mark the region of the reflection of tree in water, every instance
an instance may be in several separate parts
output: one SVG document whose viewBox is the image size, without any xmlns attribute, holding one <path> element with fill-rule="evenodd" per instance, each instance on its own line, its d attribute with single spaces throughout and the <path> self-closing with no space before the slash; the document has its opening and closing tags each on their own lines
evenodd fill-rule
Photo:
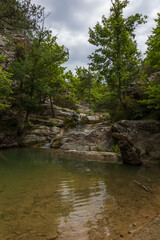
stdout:
<svg viewBox="0 0 160 240">
<path fill-rule="evenodd" d="M 155 209 L 154 204 L 157 202 L 156 191 L 152 194 L 146 192 L 133 183 L 134 179 L 141 181 L 143 180 L 138 178 L 143 175 L 145 180 L 149 177 L 154 181 L 160 178 L 156 169 L 150 170 L 142 168 L 135 168 L 127 166 L 118 166 L 101 163 L 70 160 L 66 160 L 59 158 L 55 158 L 54 153 L 49 150 L 30 150 L 18 150 L 6 151 L 3 154 L 7 161 L 0 162 L 0 239 L 10 238 L 12 240 L 18 239 L 41 240 L 56 237 L 59 239 L 88 239 L 92 240 L 97 239 L 105 239 L 110 232 L 119 235 L 115 235 L 117 240 L 120 234 L 125 235 L 126 240 L 128 232 L 133 229 L 128 226 L 135 223 L 137 227 L 149 219 L 145 218 L 155 215 Z M 57 228 L 59 233 L 57 236 Z"/>
</svg>

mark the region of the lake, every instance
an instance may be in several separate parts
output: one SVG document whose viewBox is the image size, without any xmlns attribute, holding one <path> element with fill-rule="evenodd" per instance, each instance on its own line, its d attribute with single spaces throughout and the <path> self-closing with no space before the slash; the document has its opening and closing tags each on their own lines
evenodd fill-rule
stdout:
<svg viewBox="0 0 160 240">
<path fill-rule="evenodd" d="M 0 151 L 0 240 L 51 240 L 55 239 L 60 240 L 97 240 L 102 239 L 106 240 L 131 239 L 134 232 L 146 224 L 159 213 L 160 207 L 160 168 L 156 167 L 139 167 L 123 165 L 109 164 L 101 162 L 73 160 L 56 157 L 54 153 L 51 149 L 13 149 Z"/>
</svg>

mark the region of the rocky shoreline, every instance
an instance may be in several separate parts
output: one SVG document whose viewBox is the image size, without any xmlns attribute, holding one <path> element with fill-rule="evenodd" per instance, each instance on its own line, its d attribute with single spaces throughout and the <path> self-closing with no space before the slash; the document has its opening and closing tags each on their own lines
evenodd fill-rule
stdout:
<svg viewBox="0 0 160 240">
<path fill-rule="evenodd" d="M 79 112 L 65 108 L 54 106 L 56 114 L 56 118 L 53 118 L 49 104 L 45 104 L 45 110 L 42 115 L 32 115 L 30 118 L 30 127 L 23 139 L 14 137 L 13 131 L 11 134 L 1 131 L 0 138 L 0 148 L 20 147 L 46 147 L 51 147 L 55 153 L 68 158 L 74 158 L 105 161 L 112 163 L 125 163 L 133 165 L 148 164 L 160 164 L 160 121 L 150 120 L 123 120 L 111 125 L 107 113 L 105 114 L 100 113 L 94 114 L 88 111 Z M 5 122 L 7 116 L 3 117 L 1 120 Z"/>
</svg>

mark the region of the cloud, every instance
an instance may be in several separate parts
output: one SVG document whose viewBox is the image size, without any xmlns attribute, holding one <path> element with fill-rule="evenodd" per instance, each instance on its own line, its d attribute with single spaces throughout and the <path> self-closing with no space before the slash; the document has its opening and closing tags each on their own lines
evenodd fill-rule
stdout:
<svg viewBox="0 0 160 240">
<path fill-rule="evenodd" d="M 111 0 L 47 0 L 32 0 L 32 2 L 38 5 L 39 4 L 45 7 L 46 12 L 51 12 L 50 16 L 46 20 L 46 26 L 52 30 L 54 35 L 58 35 L 58 43 L 65 45 L 69 49 L 70 53 L 70 60 L 66 65 L 69 69 L 73 70 L 77 66 L 87 66 L 88 59 L 87 58 L 89 54 L 93 51 L 94 47 L 88 43 L 88 33 L 89 27 L 93 27 L 97 22 L 101 20 L 102 15 L 109 16 L 109 11 L 111 4 Z M 138 46 L 140 50 L 144 53 L 146 49 L 145 43 L 147 40 L 147 36 L 151 35 L 152 28 L 156 25 L 154 20 L 157 16 L 157 12 L 160 12 L 159 0 L 153 0 L 155 1 L 147 0 L 130 0 L 129 4 L 125 10 L 125 15 L 128 16 L 137 13 L 141 13 L 144 15 L 148 15 L 148 23 L 139 27 L 136 31 Z"/>
</svg>

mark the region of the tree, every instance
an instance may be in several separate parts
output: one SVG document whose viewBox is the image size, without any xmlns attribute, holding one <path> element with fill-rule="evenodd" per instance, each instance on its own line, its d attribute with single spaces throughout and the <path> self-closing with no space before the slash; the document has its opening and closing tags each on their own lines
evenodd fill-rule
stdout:
<svg viewBox="0 0 160 240">
<path fill-rule="evenodd" d="M 9 101 L 11 99 L 12 89 L 11 90 L 12 84 L 12 80 L 10 79 L 11 75 L 0 66 L 0 110 L 4 110 L 10 106 Z M 5 60 L 5 57 L 1 56 L 0 57 L 0 62 Z"/>
<path fill-rule="evenodd" d="M 160 78 L 159 74 L 160 68 L 160 13 L 158 13 L 158 18 L 154 20 L 157 24 L 155 28 L 153 28 L 152 33 L 148 38 L 147 43 L 146 41 L 147 46 L 145 62 L 147 75 L 149 75 L 151 74 L 150 80 L 148 81 L 146 81 L 145 90 L 145 95 L 144 99 L 139 102 L 147 106 L 147 108 L 151 110 L 160 114 Z M 148 73 L 147 71 L 149 68 L 150 72 Z"/>
<path fill-rule="evenodd" d="M 79 81 L 78 88 L 78 92 L 79 92 L 81 96 L 85 97 L 87 94 L 87 99 L 85 99 L 89 104 L 89 108 L 91 108 L 91 93 L 92 83 L 93 77 L 91 71 L 88 69 L 80 67 L 78 68 L 77 66 L 76 70 L 76 74 Z"/>
<path fill-rule="evenodd" d="M 124 18 L 123 13 L 124 8 L 128 5 L 129 1 L 127 0 L 119 1 L 121 0 L 111 0 L 112 4 L 110 11 L 110 15 L 107 19 L 104 15 L 102 18 L 102 25 L 98 22 L 93 29 L 89 29 L 89 42 L 96 46 L 96 50 L 89 57 L 91 60 L 91 65 L 94 70 L 98 70 L 104 77 L 110 90 L 116 92 L 121 104 L 126 91 L 131 82 L 135 80 L 139 71 L 140 55 L 137 49 L 137 44 L 136 44 L 134 31 L 139 24 L 145 23 L 146 16 L 143 18 L 141 14 L 137 14 L 126 18 Z"/>
<path fill-rule="evenodd" d="M 38 19 L 40 19 L 42 15 L 43 9 L 41 6 L 36 6 L 35 4 L 31 4 L 31 0 L 21 0 L 23 1 L 15 0 L 0 0 L 0 30 L 27 30 L 32 29 L 37 27 L 37 23 Z"/>
<path fill-rule="evenodd" d="M 46 31 L 42 32 L 38 32 L 35 36 L 31 36 L 30 41 L 31 45 L 27 52 L 22 57 L 17 59 L 12 66 L 11 69 L 12 74 L 15 81 L 16 82 L 14 90 L 16 94 L 15 103 L 15 107 L 16 105 L 18 110 L 19 128 L 19 133 L 22 134 L 24 133 L 28 125 L 29 115 L 38 111 L 41 105 L 40 104 L 42 98 L 50 98 L 51 105 L 53 111 L 52 97 L 55 91 L 54 86 L 58 81 L 60 77 L 60 73 L 62 73 L 64 68 L 61 67 L 61 64 L 68 60 L 68 50 L 63 46 L 59 46 L 56 41 L 57 39 L 56 37 L 52 37 L 50 31 Z M 25 120 L 23 120 L 25 114 Z M 54 110 L 53 113 L 54 116 Z"/>
<path fill-rule="evenodd" d="M 150 83 L 145 92 L 146 96 L 147 97 L 143 100 L 139 101 L 141 103 L 147 106 L 147 108 L 155 111 L 160 111 L 160 80 L 159 82 L 155 84 L 156 83 Z"/>
<path fill-rule="evenodd" d="M 157 24 L 157 26 L 153 29 L 152 33 L 148 38 L 147 43 L 146 41 L 147 47 L 146 55 L 147 55 L 145 60 L 145 64 L 153 69 L 153 71 L 160 71 L 160 13 L 158 13 L 158 18 L 156 19 L 155 20 Z"/>
</svg>

